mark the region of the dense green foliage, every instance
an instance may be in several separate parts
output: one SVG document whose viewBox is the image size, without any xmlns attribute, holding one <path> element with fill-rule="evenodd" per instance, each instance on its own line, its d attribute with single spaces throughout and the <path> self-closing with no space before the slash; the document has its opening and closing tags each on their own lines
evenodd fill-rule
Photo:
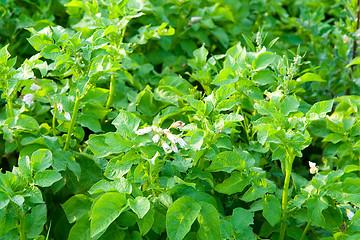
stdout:
<svg viewBox="0 0 360 240">
<path fill-rule="evenodd" d="M 360 239 L 360 122 L 360 73 L 358 67 L 359 6 L 357 1 L 223 0 L 169 0 L 0 0 L 0 138 L 1 167 L 0 180 L 0 239 L 168 239 L 172 240 L 191 239 L 312 239 Z"/>
</svg>

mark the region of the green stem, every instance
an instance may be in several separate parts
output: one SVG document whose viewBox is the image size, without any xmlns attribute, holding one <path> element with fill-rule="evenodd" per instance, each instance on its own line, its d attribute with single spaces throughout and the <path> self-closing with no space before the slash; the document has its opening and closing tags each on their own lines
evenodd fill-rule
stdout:
<svg viewBox="0 0 360 240">
<path fill-rule="evenodd" d="M 110 80 L 110 84 L 109 95 L 106 105 L 106 109 L 109 109 L 112 103 L 114 97 L 115 91 L 115 79 L 114 75 L 112 75 Z M 104 116 L 104 117 L 101 121 L 102 125 L 105 121 L 106 116 Z"/>
<path fill-rule="evenodd" d="M 309 229 L 311 225 L 312 221 L 310 219 L 306 226 L 303 232 L 300 240 L 304 240 L 305 237 L 307 232 Z"/>
<path fill-rule="evenodd" d="M 12 99 L 11 97 L 8 101 L 8 105 L 9 109 L 10 117 L 15 117 L 15 113 L 13 108 Z M 20 152 L 22 148 L 20 141 L 17 137 L 18 136 L 14 136 L 15 141 L 17 146 L 18 151 Z"/>
<path fill-rule="evenodd" d="M 20 240 L 26 240 L 26 234 L 24 230 L 24 220 L 25 216 L 19 211 L 21 211 L 17 205 L 12 202 L 11 201 L 11 206 L 12 206 L 14 210 L 16 215 L 17 215 L 19 222 L 17 227 L 20 235 Z"/>
<path fill-rule="evenodd" d="M 285 161 L 285 178 L 283 190 L 282 203 L 282 215 L 280 232 L 280 236 L 279 240 L 283 240 L 285 238 L 286 228 L 287 228 L 286 223 L 287 217 L 288 197 L 288 193 L 290 181 L 291 172 L 292 168 L 292 164 L 293 160 L 292 152 L 291 149 L 289 153 L 289 151 L 286 151 L 287 153 Z"/>
<path fill-rule="evenodd" d="M 230 136 L 232 142 L 234 145 L 235 130 L 236 130 L 235 127 L 232 127 L 231 133 Z M 236 111 L 234 111 L 237 115 L 239 113 L 241 109 L 240 106 L 237 106 L 237 107 Z"/>
<path fill-rule="evenodd" d="M 111 77 L 110 85 L 109 96 L 108 100 L 106 104 L 106 109 L 109 109 L 112 103 L 114 97 L 115 91 L 115 78 L 113 74 Z"/>
<path fill-rule="evenodd" d="M 56 134 L 56 127 L 55 129 L 56 121 L 57 106 L 58 105 L 54 105 L 54 112 L 52 120 L 52 129 L 53 135 L 55 138 Z"/>
<path fill-rule="evenodd" d="M 69 127 L 67 136 L 64 148 L 64 151 L 67 151 L 69 149 L 71 138 L 72 132 L 75 125 L 76 120 L 80 105 L 80 98 L 77 96 L 76 95 L 75 104 L 73 110 L 73 114 L 70 122 L 70 126 Z"/>
</svg>

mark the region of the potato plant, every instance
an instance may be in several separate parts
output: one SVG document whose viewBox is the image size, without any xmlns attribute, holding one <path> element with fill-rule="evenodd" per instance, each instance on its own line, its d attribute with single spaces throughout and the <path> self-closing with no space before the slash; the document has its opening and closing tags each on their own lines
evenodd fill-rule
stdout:
<svg viewBox="0 0 360 240">
<path fill-rule="evenodd" d="M 355 1 L 341 1 L 333 5 L 327 1 L 308 1 L 304 4 L 291 1 L 225 1 L 95 0 L 42 0 L 37 3 L 30 1 L 5 1 L 0 7 L 7 24 L 0 20 L 1 36 L 10 36 L 1 40 L 0 59 L 0 150 L 2 154 L 0 180 L 0 239 L 168 239 L 172 240 L 193 239 L 301 239 L 343 240 L 360 238 L 360 130 L 360 103 L 357 65 L 360 61 L 357 56 L 358 7 Z M 33 13 L 28 10 L 28 6 L 35 6 Z"/>
</svg>

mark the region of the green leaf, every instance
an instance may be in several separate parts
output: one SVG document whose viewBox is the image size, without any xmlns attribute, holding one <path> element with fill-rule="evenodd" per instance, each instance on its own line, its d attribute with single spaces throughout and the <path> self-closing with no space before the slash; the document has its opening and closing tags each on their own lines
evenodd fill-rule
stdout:
<svg viewBox="0 0 360 240">
<path fill-rule="evenodd" d="M 53 44 L 53 40 L 45 34 L 40 34 L 32 36 L 28 39 L 29 42 L 36 51 L 40 51 L 47 46 Z"/>
<path fill-rule="evenodd" d="M 211 32 L 219 41 L 223 46 L 223 47 L 227 49 L 229 46 L 229 37 L 226 31 L 222 28 L 214 28 L 216 29 L 211 31 Z"/>
<path fill-rule="evenodd" d="M 147 198 L 140 196 L 139 196 L 134 199 L 135 200 L 129 199 L 129 206 L 137 215 L 140 220 L 142 218 L 146 215 L 150 208 L 150 202 Z"/>
<path fill-rule="evenodd" d="M 269 222 L 271 226 L 274 226 L 280 221 L 281 217 L 281 204 L 278 198 L 273 195 L 272 195 L 269 194 L 264 197 L 263 214 L 264 218 Z"/>
<path fill-rule="evenodd" d="M 318 75 L 313 73 L 305 73 L 305 74 L 301 76 L 301 77 L 296 80 L 296 84 L 300 85 L 301 84 L 312 81 L 321 82 L 327 82 Z"/>
<path fill-rule="evenodd" d="M 151 207 L 148 212 L 147 212 L 143 218 L 139 219 L 136 220 L 141 234 L 143 236 L 149 232 L 153 225 L 155 220 L 154 218 L 155 214 L 155 212 Z"/>
<path fill-rule="evenodd" d="M 28 213 L 25 217 L 24 230 L 26 234 L 27 238 L 33 239 L 34 238 L 38 236 L 43 230 L 43 228 L 47 220 L 47 211 L 46 206 L 45 204 L 41 204 L 31 208 L 31 213 Z"/>
<path fill-rule="evenodd" d="M 238 102 L 232 98 L 228 99 L 226 99 L 221 101 L 217 104 L 216 109 L 219 111 L 227 111 L 232 109 Z"/>
<path fill-rule="evenodd" d="M 19 159 L 18 163 L 19 167 L 19 170 L 23 176 L 27 178 L 31 178 L 32 176 L 31 162 L 29 156 L 23 156 Z"/>
<path fill-rule="evenodd" d="M 325 137 L 322 141 L 325 142 L 330 142 L 334 144 L 335 144 L 341 141 L 346 140 L 346 136 L 345 138 L 344 134 L 338 133 L 331 133 Z"/>
<path fill-rule="evenodd" d="M 200 150 L 203 143 L 203 139 L 205 136 L 205 131 L 199 129 L 192 133 L 192 134 L 190 138 L 189 145 L 190 145 L 192 149 L 196 150 Z"/>
<path fill-rule="evenodd" d="M 17 129 L 22 130 L 32 131 L 36 131 L 39 129 L 39 125 L 37 121 L 32 117 L 22 114 L 12 118 L 12 119 L 9 123 L 9 128 L 11 128 L 15 130 Z"/>
<path fill-rule="evenodd" d="M 102 192 L 106 192 L 112 190 L 116 190 L 121 193 L 129 193 L 129 195 L 132 191 L 132 187 L 130 182 L 126 179 L 122 177 L 121 177 L 111 181 L 101 180 L 96 183 L 89 189 L 89 193 L 92 194 Z"/>
<path fill-rule="evenodd" d="M 89 128 L 92 131 L 96 133 L 101 131 L 101 126 L 98 119 L 93 115 L 91 114 L 81 114 L 78 120 L 81 126 Z"/>
<path fill-rule="evenodd" d="M 91 237 L 107 229 L 112 222 L 124 211 L 127 206 L 127 201 L 125 195 L 126 194 L 114 192 L 108 192 L 103 195 L 99 198 L 97 200 L 93 205 L 91 211 L 91 216 L 90 231 Z"/>
<path fill-rule="evenodd" d="M 325 219 L 322 213 L 322 211 L 326 209 L 329 205 L 326 200 L 327 199 L 315 197 L 310 197 L 307 201 L 306 205 L 308 209 L 308 217 L 312 220 L 313 224 L 317 225 L 318 226 L 323 226 L 325 223 Z"/>
<path fill-rule="evenodd" d="M 201 208 L 199 204 L 194 202 L 193 198 L 188 196 L 184 196 L 176 200 L 169 208 L 166 215 L 166 228 L 168 236 L 170 240 L 182 240 L 190 230 L 193 223 L 197 217 L 200 212 Z"/>
<path fill-rule="evenodd" d="M 10 201 L 10 199 L 5 192 L 1 191 L 0 192 L 0 209 L 2 209 L 6 207 Z"/>
<path fill-rule="evenodd" d="M 233 239 L 234 231 L 232 224 L 228 221 L 221 219 L 220 222 L 220 226 L 222 239 Z"/>
<path fill-rule="evenodd" d="M 206 48 L 204 47 L 204 43 L 203 46 L 193 52 L 194 58 L 195 56 L 195 61 L 198 66 L 202 66 L 206 63 L 208 52 Z"/>
<path fill-rule="evenodd" d="M 53 60 L 53 61 L 56 60 L 56 59 L 60 53 L 61 50 L 60 47 L 55 44 L 50 44 L 52 45 L 47 45 L 42 49 L 40 54 L 45 58 Z"/>
<path fill-rule="evenodd" d="M 260 54 L 259 54 L 252 63 L 252 68 L 256 71 L 258 71 L 266 68 L 266 67 L 274 62 L 276 57 L 274 56 L 277 56 L 273 53 L 269 52 L 264 52 Z"/>
<path fill-rule="evenodd" d="M 216 100 L 219 102 L 226 99 L 230 96 L 236 91 L 234 87 L 231 85 L 224 85 L 220 87 L 216 90 Z"/>
<path fill-rule="evenodd" d="M 31 157 L 31 167 L 33 172 L 35 173 L 43 171 L 49 167 L 53 164 L 53 159 L 51 151 L 47 149 L 39 149 L 33 153 Z"/>
<path fill-rule="evenodd" d="M 234 152 L 229 151 L 225 151 L 218 154 L 207 169 L 208 171 L 217 172 L 222 171 L 230 173 L 234 170 L 243 170 L 245 167 L 245 162 L 243 158 L 241 156 Z"/>
<path fill-rule="evenodd" d="M 43 170 L 45 171 L 37 172 L 34 177 L 35 184 L 41 187 L 48 187 L 52 185 L 54 183 L 58 181 L 63 178 L 62 177 L 61 174 L 53 170 Z"/>
<path fill-rule="evenodd" d="M 252 185 L 244 194 L 241 200 L 248 202 L 254 201 L 255 200 L 259 198 L 264 196 L 268 191 L 268 189 L 269 188 L 260 186 Z"/>
<path fill-rule="evenodd" d="M 295 98 L 297 97 L 291 96 L 287 96 L 280 105 L 279 107 L 281 112 L 282 112 L 284 116 L 286 116 L 290 113 L 292 112 L 296 112 L 297 111 L 300 104 L 300 102 Z"/>
<path fill-rule="evenodd" d="M 117 133 L 110 132 L 102 135 L 97 135 L 93 137 L 91 137 L 88 141 L 89 146 L 93 153 L 98 157 L 104 157 L 113 154 L 124 152 L 130 150 L 131 146 L 130 140 L 129 139 L 125 139 L 121 134 Z"/>
<path fill-rule="evenodd" d="M 215 78 L 212 83 L 213 84 L 219 86 L 229 85 L 233 83 L 238 81 L 239 80 L 238 76 L 234 76 L 234 73 L 229 69 L 222 69 L 219 73 Z"/>
<path fill-rule="evenodd" d="M 235 193 L 242 192 L 244 189 L 249 183 L 249 182 L 242 173 L 238 171 L 233 171 L 235 172 L 232 172 L 230 177 L 224 180 L 224 182 L 215 186 L 215 190 L 220 193 L 231 195 Z"/>
<path fill-rule="evenodd" d="M 62 206 L 63 209 L 69 222 L 69 223 L 73 223 L 78 220 L 83 216 L 88 214 L 90 210 L 93 200 L 85 195 L 81 194 L 76 194 L 78 195 L 73 196 L 66 201 Z"/>
<path fill-rule="evenodd" d="M 273 72 L 269 70 L 263 70 L 256 72 L 253 76 L 253 81 L 257 84 L 262 85 L 260 86 L 272 83 L 275 81 L 275 76 L 274 72 Z"/>
<path fill-rule="evenodd" d="M 347 64 L 345 68 L 347 68 L 353 65 L 357 65 L 360 64 L 360 57 L 358 57 L 354 58 L 348 65 Z"/>
<path fill-rule="evenodd" d="M 241 208 L 235 208 L 233 211 L 233 213 L 230 219 L 231 224 L 233 225 L 236 232 L 240 233 L 242 232 L 250 226 L 248 225 L 250 225 L 254 223 L 253 219 L 254 217 L 254 213 L 248 210 Z"/>
<path fill-rule="evenodd" d="M 306 114 L 307 119 L 311 121 L 319 119 L 324 118 L 328 112 L 332 111 L 333 101 L 331 100 L 327 101 L 323 101 L 315 103 Z"/>
<path fill-rule="evenodd" d="M 124 134 L 123 136 L 127 135 L 130 136 L 138 129 L 140 122 L 140 121 L 134 114 L 127 112 L 121 109 L 117 117 L 113 120 L 112 124 L 116 127 L 117 131 L 118 132 Z"/>
<path fill-rule="evenodd" d="M 360 166 L 356 165 L 347 165 L 344 170 L 344 173 L 347 173 L 356 171 L 360 171 Z"/>
<path fill-rule="evenodd" d="M 197 235 L 197 239 L 206 240 L 216 240 L 221 239 L 220 228 L 219 218 L 219 214 L 215 207 L 211 204 L 204 202 L 200 202 L 199 204 L 201 207 L 200 213 L 198 215 L 197 219 L 200 225 L 200 229 L 198 231 Z"/>
<path fill-rule="evenodd" d="M 76 222 L 72 227 L 70 230 L 68 240 L 89 240 L 91 239 L 90 232 L 90 224 L 89 215 L 87 214 L 85 214 L 78 220 Z"/>
</svg>

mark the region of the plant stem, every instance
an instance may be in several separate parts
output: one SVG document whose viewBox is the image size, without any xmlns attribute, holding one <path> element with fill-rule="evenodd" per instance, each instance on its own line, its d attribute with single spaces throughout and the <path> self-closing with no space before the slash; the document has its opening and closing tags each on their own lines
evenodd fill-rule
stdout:
<svg viewBox="0 0 360 240">
<path fill-rule="evenodd" d="M 235 127 L 232 127 L 231 133 L 230 136 L 232 143 L 235 144 L 234 139 L 235 135 L 235 131 L 236 131 Z M 236 111 L 233 111 L 237 114 L 239 113 L 241 109 L 240 110 L 240 106 L 237 106 L 237 107 Z M 244 130 L 247 131 L 247 129 Z"/>
<path fill-rule="evenodd" d="M 283 240 L 285 237 L 286 228 L 287 228 L 286 224 L 287 216 L 288 196 L 288 192 L 290 181 L 291 172 L 292 168 L 292 164 L 293 160 L 292 151 L 290 150 L 291 151 L 286 151 L 287 153 L 285 161 L 285 178 L 283 190 L 282 203 L 282 215 L 280 232 L 280 236 L 279 240 Z"/>
<path fill-rule="evenodd" d="M 106 109 L 109 109 L 112 103 L 114 97 L 115 89 L 115 79 L 114 75 L 111 76 L 110 85 L 109 96 L 108 100 L 106 104 Z"/>
<path fill-rule="evenodd" d="M 24 231 L 24 218 L 25 218 L 24 214 L 22 214 L 20 209 L 19 208 L 15 203 L 11 202 L 11 206 L 12 206 L 14 210 L 16 215 L 17 215 L 19 222 L 18 226 L 17 226 L 20 236 L 19 240 L 26 240 L 26 233 Z"/>
<path fill-rule="evenodd" d="M 110 84 L 109 95 L 106 105 L 106 109 L 109 109 L 112 103 L 114 97 L 115 91 L 115 79 L 114 75 L 112 75 L 110 80 Z M 106 116 L 104 116 L 104 117 L 101 121 L 102 125 L 105 121 Z"/>
<path fill-rule="evenodd" d="M 53 135 L 55 138 L 56 134 L 56 128 L 55 130 L 56 118 L 57 110 L 57 106 L 54 105 L 54 112 L 52 120 L 52 129 Z"/>
<path fill-rule="evenodd" d="M 73 114 L 70 122 L 70 126 L 69 127 L 67 136 L 64 148 L 64 151 L 67 151 L 69 149 L 71 138 L 72 133 L 77 117 L 77 116 L 79 109 L 80 103 L 80 99 L 77 95 L 76 97 L 75 102 L 73 110 Z"/>
<path fill-rule="evenodd" d="M 11 118 L 15 117 L 15 113 L 13 107 L 12 100 L 12 96 L 8 101 L 8 105 L 9 109 L 10 117 L 13 117 Z M 16 143 L 18 151 L 20 152 L 22 148 L 20 141 L 17 137 L 18 136 L 14 136 L 14 139 Z"/>
<path fill-rule="evenodd" d="M 304 240 L 305 237 L 308 230 L 309 229 L 312 222 L 310 219 L 306 226 L 303 232 L 300 240 Z"/>
<path fill-rule="evenodd" d="M 357 10 L 356 8 L 357 13 L 356 24 L 356 28 L 354 32 L 355 34 L 359 28 L 360 20 L 360 0 L 358 0 L 357 3 Z M 357 45 L 357 41 L 355 37 L 353 40 L 353 51 L 352 58 L 351 60 L 355 59 L 357 52 L 356 54 Z M 353 74 L 355 65 L 352 65 L 349 74 L 350 82 L 352 78 L 352 72 Z M 350 89 L 349 87 L 346 91 L 346 95 L 349 95 L 350 93 Z"/>
</svg>

